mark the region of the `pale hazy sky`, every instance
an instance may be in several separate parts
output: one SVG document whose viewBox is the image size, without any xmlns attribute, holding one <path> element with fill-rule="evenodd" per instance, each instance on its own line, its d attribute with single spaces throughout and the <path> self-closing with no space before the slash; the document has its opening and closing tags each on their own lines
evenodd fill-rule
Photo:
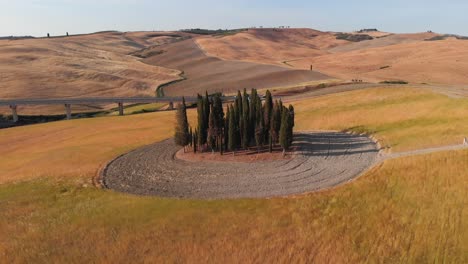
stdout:
<svg viewBox="0 0 468 264">
<path fill-rule="evenodd" d="M 0 36 L 19 35 L 45 36 L 49 31 L 52 35 L 63 34 L 67 31 L 71 34 L 92 32 L 106 30 L 134 31 L 143 30 L 175 30 L 183 28 L 235 28 L 255 26 L 276 26 L 285 25 L 293 27 L 308 27 L 321 30 L 340 31 L 349 31 L 365 28 L 377 28 L 384 31 L 397 32 L 420 32 L 430 30 L 441 33 L 451 33 L 468 35 L 468 0 L 354 0 L 288 0 L 284 1 L 270 0 L 242 0 L 232 1 L 200 0 L 196 1 L 180 0 L 153 1 L 147 0 L 83 0 L 79 1 L 69 0 L 0 0 Z"/>
</svg>

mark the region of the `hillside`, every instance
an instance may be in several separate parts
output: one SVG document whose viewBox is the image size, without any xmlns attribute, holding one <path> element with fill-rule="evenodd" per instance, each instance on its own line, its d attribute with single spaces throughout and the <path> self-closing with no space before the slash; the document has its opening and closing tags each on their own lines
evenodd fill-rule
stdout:
<svg viewBox="0 0 468 264">
<path fill-rule="evenodd" d="M 223 60 L 205 53 L 196 43 L 196 40 L 191 39 L 158 47 L 151 51 L 160 55 L 151 56 L 143 61 L 149 64 L 180 70 L 186 80 L 172 84 L 164 89 L 164 95 L 169 96 L 194 95 L 207 91 L 211 93 L 218 92 L 231 93 L 244 88 L 258 88 L 258 89 L 293 85 L 297 84 L 332 79 L 328 76 L 317 72 L 306 70 L 292 69 L 288 67 L 241 61 Z"/>
<path fill-rule="evenodd" d="M 386 80 L 403 80 L 415 83 L 420 83 L 458 85 L 468 84 L 467 71 L 468 41 L 449 37 L 434 41 L 426 41 L 441 35 L 431 32 L 408 34 L 395 34 L 378 31 L 343 33 L 348 36 L 359 34 L 365 34 L 370 36 L 374 39 L 356 42 L 337 39 L 337 34 L 330 32 L 324 32 L 308 29 L 253 29 L 248 31 L 225 37 L 200 38 L 196 41 L 207 53 L 224 59 L 248 61 L 288 66 L 294 68 L 308 70 L 312 65 L 313 69 L 330 76 L 345 80 L 358 79 L 371 82 L 378 82 Z"/>
<path fill-rule="evenodd" d="M 306 69 L 311 63 L 319 71 L 344 79 L 351 79 L 356 78 L 370 81 L 393 80 L 399 79 L 417 83 L 442 84 L 463 85 L 468 83 L 468 41 L 462 40 L 449 39 L 440 41 L 416 41 L 411 43 L 407 43 L 374 48 L 353 50 L 348 52 L 340 52 L 319 57 L 291 62 L 294 67 Z"/>
<path fill-rule="evenodd" d="M 153 96 L 158 85 L 177 79 L 180 71 L 144 64 L 139 58 L 127 55 L 148 46 L 167 41 L 167 33 L 152 33 L 142 32 L 132 33 L 106 32 L 95 34 L 45 39 L 6 40 L 0 41 L 0 98 L 39 98 L 74 97 L 127 96 L 134 96 L 138 95 Z"/>
<path fill-rule="evenodd" d="M 282 64 L 282 62 L 299 58 L 320 56 L 328 53 L 326 50 L 334 47 L 348 44 L 350 42 L 343 40 L 337 40 L 334 34 L 310 29 L 249 29 L 248 31 L 229 36 L 221 37 L 201 38 L 196 41 L 208 54 L 229 60 L 241 60 L 266 63 L 278 64 Z"/>
</svg>

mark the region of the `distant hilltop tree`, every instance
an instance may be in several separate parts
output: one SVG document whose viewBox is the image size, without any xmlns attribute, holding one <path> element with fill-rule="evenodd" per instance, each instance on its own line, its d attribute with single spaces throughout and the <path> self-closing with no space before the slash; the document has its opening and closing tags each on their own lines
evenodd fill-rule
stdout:
<svg viewBox="0 0 468 264">
<path fill-rule="evenodd" d="M 358 42 L 368 40 L 372 40 L 373 38 L 372 36 L 365 34 L 354 34 L 342 33 L 339 33 L 335 34 L 336 39 L 341 40 L 345 40 L 353 42 Z"/>
<path fill-rule="evenodd" d="M 275 100 L 274 103 L 270 91 L 266 92 L 264 104 L 256 89 L 252 89 L 250 95 L 245 88 L 242 94 L 239 90 L 233 103 L 229 104 L 226 108 L 226 113 L 225 115 L 221 94 L 208 95 L 208 92 L 204 96 L 198 95 L 197 108 L 197 126 L 194 132 L 190 132 L 185 105 L 185 100 L 178 108 L 176 117 L 177 121 L 175 135 L 175 142 L 180 146 L 186 147 L 190 145 L 195 153 L 207 151 L 223 153 L 227 151 L 235 152 L 242 149 L 246 150 L 255 146 L 258 152 L 268 142 L 270 153 L 273 149 L 273 146 L 280 144 L 285 153 L 293 143 L 294 109 L 291 104 L 288 108 L 283 105 L 282 100 Z"/>
<path fill-rule="evenodd" d="M 371 28 L 367 29 L 362 29 L 357 32 L 359 33 L 374 32 L 378 32 L 378 29 L 374 28 Z"/>
</svg>

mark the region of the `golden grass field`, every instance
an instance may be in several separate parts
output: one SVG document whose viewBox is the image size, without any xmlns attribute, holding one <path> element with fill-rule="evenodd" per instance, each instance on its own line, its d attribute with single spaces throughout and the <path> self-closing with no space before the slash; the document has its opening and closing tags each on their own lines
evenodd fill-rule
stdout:
<svg viewBox="0 0 468 264">
<path fill-rule="evenodd" d="M 466 263 L 468 259 L 467 185 L 466 166 L 468 151 L 453 151 L 386 161 L 353 182 L 331 190 L 289 198 L 206 201 L 176 200 L 133 196 L 95 188 L 90 181 L 102 165 L 114 157 L 143 145 L 172 136 L 174 111 L 138 115 L 75 120 L 0 130 L 0 144 L 3 156 L 0 160 L 0 258 L 8 262 L 159 262 L 305 262 L 332 263 Z M 414 88 L 378 88 L 331 95 L 295 102 L 298 130 L 347 129 L 372 133 L 395 151 L 400 151 L 461 142 L 462 136 L 467 134 L 468 100 L 451 98 Z M 192 121 L 195 113 L 192 109 L 189 113 Z"/>
</svg>

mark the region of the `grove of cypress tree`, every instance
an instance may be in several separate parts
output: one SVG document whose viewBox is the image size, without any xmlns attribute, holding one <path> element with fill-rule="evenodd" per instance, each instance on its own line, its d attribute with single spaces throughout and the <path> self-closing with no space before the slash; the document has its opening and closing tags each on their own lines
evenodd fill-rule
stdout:
<svg viewBox="0 0 468 264">
<path fill-rule="evenodd" d="M 278 143 L 283 147 L 283 155 L 293 143 L 293 130 L 295 123 L 294 108 L 291 104 L 287 107 L 283 106 L 283 102 L 279 99 L 273 103 L 271 93 L 267 90 L 265 104 L 262 104 L 262 101 L 256 89 L 252 89 L 250 96 L 245 88 L 242 93 L 238 90 L 238 95 L 233 104 L 226 107 L 226 115 L 223 106 L 223 102 L 220 94 L 214 94 L 211 98 L 206 92 L 204 96 L 198 95 L 197 115 L 198 114 L 197 126 L 193 129 L 188 123 L 185 97 L 178 107 L 176 116 L 177 120 L 174 138 L 177 144 L 184 147 L 184 152 L 189 145 L 195 153 L 210 148 L 213 152 L 219 151 L 222 155 L 224 151 L 230 150 L 234 153 L 237 149 L 241 148 L 246 150 L 252 146 L 256 146 L 258 153 L 265 143 L 269 143 L 269 149 L 271 153 L 274 145 Z"/>
<path fill-rule="evenodd" d="M 181 104 L 179 104 L 177 109 L 176 116 L 176 121 L 175 134 L 174 138 L 177 145 L 182 146 L 184 147 L 184 151 L 185 153 L 185 148 L 188 145 L 189 141 L 189 128 L 186 109 L 185 98 L 183 98 L 183 100 Z"/>
</svg>

